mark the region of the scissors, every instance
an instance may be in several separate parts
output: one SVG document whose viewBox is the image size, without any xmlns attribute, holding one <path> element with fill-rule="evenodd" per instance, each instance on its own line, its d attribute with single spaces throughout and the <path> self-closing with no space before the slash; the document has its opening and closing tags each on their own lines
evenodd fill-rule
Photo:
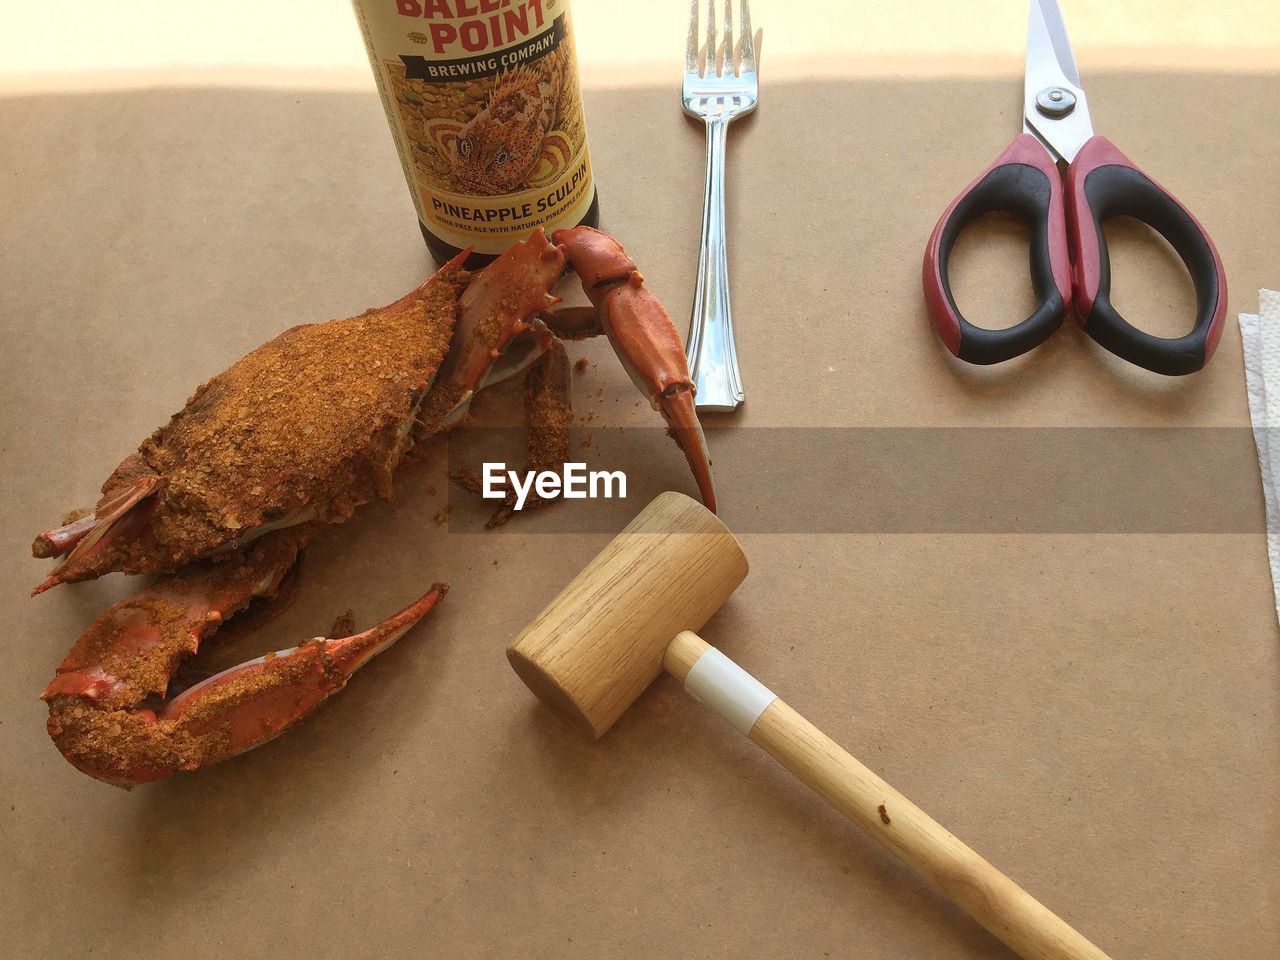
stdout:
<svg viewBox="0 0 1280 960">
<path fill-rule="evenodd" d="M 1089 110 L 1060 10 L 1055 0 L 1031 0 L 1025 61 L 1023 133 L 949 205 L 928 241 L 923 264 L 923 289 L 930 319 L 947 348 L 960 359 L 977 364 L 994 364 L 1024 354 L 1048 339 L 1071 309 L 1091 337 L 1109 352 L 1146 369 L 1173 376 L 1196 372 L 1210 359 L 1221 334 L 1226 308 L 1226 279 L 1218 252 L 1201 226 L 1182 204 L 1127 159 L 1108 139 L 1093 134 Z M 957 236 L 968 222 L 988 212 L 1008 212 L 1031 226 L 1030 274 L 1038 305 L 1028 318 L 1005 330 L 974 326 L 960 314 L 949 287 L 948 261 Z M 1110 261 L 1101 223 L 1120 214 L 1136 218 L 1160 233 L 1180 256 L 1194 283 L 1197 316 L 1192 332 L 1177 338 L 1159 338 L 1136 328 L 1117 312 L 1110 301 Z"/>
</svg>

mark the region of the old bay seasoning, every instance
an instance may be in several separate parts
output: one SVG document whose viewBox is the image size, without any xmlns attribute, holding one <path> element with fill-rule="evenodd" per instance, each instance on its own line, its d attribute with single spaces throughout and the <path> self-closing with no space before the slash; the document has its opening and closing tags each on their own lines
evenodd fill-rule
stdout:
<svg viewBox="0 0 1280 960">
<path fill-rule="evenodd" d="M 424 237 L 434 257 L 440 262 L 471 246 L 477 255 L 467 265 L 483 263 L 540 225 L 550 230 L 598 221 L 598 206 L 590 162 L 568 0 L 352 0 Z"/>
</svg>

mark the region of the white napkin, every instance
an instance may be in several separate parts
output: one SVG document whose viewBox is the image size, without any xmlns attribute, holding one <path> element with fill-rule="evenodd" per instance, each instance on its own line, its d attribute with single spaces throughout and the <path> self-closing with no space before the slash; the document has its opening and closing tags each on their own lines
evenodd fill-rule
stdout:
<svg viewBox="0 0 1280 960">
<path fill-rule="evenodd" d="M 1260 465 L 1265 503 L 1268 553 L 1278 620 L 1280 617 L 1280 493 L 1275 486 L 1280 474 L 1280 408 L 1280 291 L 1259 290 L 1259 314 L 1239 314 L 1238 319 L 1242 335 L 1249 409 Z"/>
</svg>

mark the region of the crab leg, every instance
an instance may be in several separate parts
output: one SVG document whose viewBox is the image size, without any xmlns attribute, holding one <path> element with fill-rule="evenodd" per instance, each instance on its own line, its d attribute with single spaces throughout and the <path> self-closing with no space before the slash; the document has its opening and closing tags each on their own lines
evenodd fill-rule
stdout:
<svg viewBox="0 0 1280 960">
<path fill-rule="evenodd" d="M 569 457 L 569 419 L 571 415 L 571 366 L 563 345 L 553 338 L 538 363 L 531 368 L 526 378 L 524 397 L 527 428 L 527 470 L 534 472 L 561 469 Z"/>
<path fill-rule="evenodd" d="M 32 597 L 70 579 L 79 579 L 79 571 L 90 566 L 96 554 L 106 549 L 115 539 L 128 535 L 137 523 L 145 521 L 144 511 L 139 509 L 162 485 L 161 477 L 151 474 L 141 476 L 129 482 L 120 493 L 100 503 L 93 515 L 69 525 L 42 534 L 35 539 L 32 548 L 33 555 L 39 556 L 47 543 L 49 551 L 45 556 L 66 556 L 57 564 L 49 577 L 32 591 Z"/>
<path fill-rule="evenodd" d="M 39 559 L 61 557 L 75 547 L 98 523 L 95 513 L 91 512 L 86 515 L 59 527 L 39 534 L 34 540 L 32 546 L 32 556 Z"/>
<path fill-rule="evenodd" d="M 537 333 L 530 323 L 535 314 L 560 301 L 548 292 L 564 269 L 564 253 L 538 229 L 527 240 L 516 243 L 473 278 L 459 299 L 459 315 L 454 334 L 454 342 L 432 388 L 424 400 L 419 417 L 419 436 L 430 436 L 454 426 L 465 416 L 475 392 L 500 377 L 512 374 L 538 357 L 541 348 L 537 336 L 519 341 L 531 349 L 513 351 L 513 359 L 499 365 L 499 360 L 520 334 Z"/>
<path fill-rule="evenodd" d="M 662 413 L 672 436 L 685 454 L 705 505 L 714 512 L 716 502 L 706 442 L 694 406 L 695 387 L 689 375 L 683 344 L 666 310 L 654 294 L 644 286 L 644 280 L 620 244 L 610 236 L 587 226 L 557 231 L 553 236 L 579 277 L 596 313 L 594 328 L 588 315 L 579 308 L 542 315 L 552 331 L 569 339 L 580 339 L 602 332 L 607 336 L 631 379 L 655 409 Z"/>
<path fill-rule="evenodd" d="M 563 345 L 554 337 L 548 335 L 541 354 L 526 374 L 524 398 L 527 439 L 526 472 L 559 471 L 568 460 L 570 445 L 568 428 L 571 415 L 571 367 Z M 503 505 L 486 524 L 486 529 L 492 529 L 505 524 L 515 512 L 516 494 L 510 491 Z M 481 484 L 473 477 L 455 478 L 463 488 L 478 493 Z M 524 504 L 524 510 L 541 505 L 549 501 L 530 491 Z M 534 321 L 537 326 L 542 327 L 541 321 Z"/>
<path fill-rule="evenodd" d="M 300 533 L 265 536 L 242 560 L 220 564 L 202 573 L 156 585 L 116 604 L 92 623 L 60 666 L 43 695 L 50 708 L 48 729 L 60 751 L 78 769 L 101 780 L 126 785 L 148 782 L 233 756 L 273 738 L 343 686 L 350 674 L 399 637 L 431 609 L 447 588 L 439 584 L 408 608 L 363 634 L 337 639 L 322 638 L 230 668 L 160 706 L 177 665 L 223 622 L 256 599 L 273 595 L 296 560 Z"/>
</svg>

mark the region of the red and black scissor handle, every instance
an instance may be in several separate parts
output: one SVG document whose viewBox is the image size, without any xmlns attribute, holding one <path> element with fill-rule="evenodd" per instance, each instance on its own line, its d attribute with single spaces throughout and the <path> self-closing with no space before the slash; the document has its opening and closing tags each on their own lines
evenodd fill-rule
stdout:
<svg viewBox="0 0 1280 960">
<path fill-rule="evenodd" d="M 947 348 L 960 359 L 979 364 L 993 364 L 1016 357 L 1039 345 L 1058 328 L 1071 308 L 1089 335 L 1107 350 L 1139 366 L 1168 376 L 1196 372 L 1210 359 L 1220 337 L 1226 309 L 1226 280 L 1218 252 L 1197 221 L 1176 199 L 1135 166 L 1109 140 L 1096 136 L 1087 141 L 1070 167 L 1064 186 L 1053 158 L 1033 136 L 1022 133 L 944 212 L 928 241 L 923 266 L 923 285 L 928 314 Z M 973 219 L 989 212 L 1004 212 L 1018 217 L 1031 226 L 1030 271 L 1038 306 L 1029 317 L 1011 328 L 994 330 L 973 325 L 962 316 L 953 299 L 948 278 L 948 261 L 958 233 Z M 1193 281 L 1197 303 L 1196 325 L 1187 335 L 1175 338 L 1156 337 L 1132 326 L 1110 303 L 1110 262 L 1101 223 L 1121 214 L 1143 221 L 1163 236 L 1181 257 Z"/>
</svg>

